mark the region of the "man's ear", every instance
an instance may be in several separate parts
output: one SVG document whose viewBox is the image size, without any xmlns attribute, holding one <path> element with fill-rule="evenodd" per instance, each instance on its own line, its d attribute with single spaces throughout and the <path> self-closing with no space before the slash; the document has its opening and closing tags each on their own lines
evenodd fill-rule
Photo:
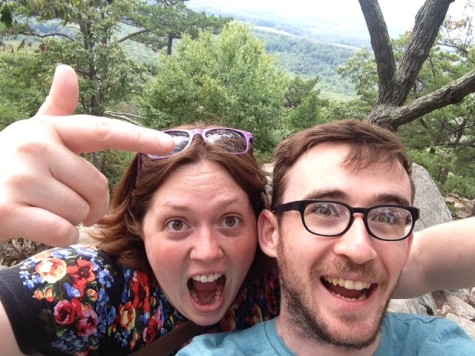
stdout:
<svg viewBox="0 0 475 356">
<path fill-rule="evenodd" d="M 270 211 L 266 209 L 262 211 L 259 217 L 258 222 L 258 232 L 259 244 L 263 252 L 267 255 L 271 257 L 277 257 L 277 247 L 279 235 L 278 228 L 278 222 L 276 216 Z"/>
</svg>

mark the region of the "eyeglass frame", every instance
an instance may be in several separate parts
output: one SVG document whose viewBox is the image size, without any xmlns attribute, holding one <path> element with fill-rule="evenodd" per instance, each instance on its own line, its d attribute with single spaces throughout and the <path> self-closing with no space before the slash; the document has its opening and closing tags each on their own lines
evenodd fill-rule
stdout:
<svg viewBox="0 0 475 356">
<path fill-rule="evenodd" d="M 300 212 L 301 220 L 306 230 L 314 235 L 325 237 L 334 237 L 342 235 L 350 229 L 355 219 L 354 214 L 359 213 L 363 214 L 363 220 L 367 232 L 373 237 L 379 240 L 386 241 L 400 241 L 409 237 L 413 231 L 416 222 L 420 216 L 420 212 L 418 208 L 410 206 L 393 204 L 383 204 L 371 206 L 366 208 L 360 207 L 354 207 L 342 202 L 329 200 L 307 199 L 305 200 L 300 200 L 281 204 L 273 208 L 271 212 L 279 214 L 288 211 L 296 210 Z M 350 213 L 347 227 L 341 232 L 337 234 L 326 235 L 324 234 L 318 234 L 310 230 L 305 221 L 304 212 L 308 205 L 313 203 L 332 203 L 341 205 L 347 208 Z M 368 221 L 368 215 L 371 210 L 383 207 L 393 207 L 405 209 L 411 214 L 412 220 L 411 228 L 405 236 L 397 239 L 386 239 L 376 236 L 370 229 Z"/>
<path fill-rule="evenodd" d="M 187 133 L 190 137 L 189 141 L 181 150 L 177 152 L 164 155 L 158 155 L 138 153 L 137 165 L 137 169 L 140 173 L 142 160 L 143 156 L 147 156 L 150 160 L 159 160 L 168 158 L 180 153 L 184 151 L 190 147 L 194 139 L 197 135 L 202 137 L 203 141 L 211 144 L 215 144 L 213 142 L 209 142 L 206 136 L 207 132 L 215 130 L 224 130 L 229 131 L 236 132 L 243 136 L 245 140 L 246 144 L 246 149 L 242 152 L 234 152 L 230 150 L 226 152 L 234 155 L 249 154 L 253 154 L 253 134 L 247 131 L 242 130 L 233 128 L 223 127 L 214 127 L 210 128 L 204 128 L 182 129 L 171 129 L 161 131 L 167 133 L 176 132 Z"/>
</svg>

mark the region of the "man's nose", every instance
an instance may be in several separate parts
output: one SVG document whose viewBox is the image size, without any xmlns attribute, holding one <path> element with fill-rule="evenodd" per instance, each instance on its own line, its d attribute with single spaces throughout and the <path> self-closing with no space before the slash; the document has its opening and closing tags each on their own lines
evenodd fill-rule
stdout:
<svg viewBox="0 0 475 356">
<path fill-rule="evenodd" d="M 373 246 L 374 239 L 368 232 L 363 220 L 363 216 L 359 214 L 355 214 L 355 218 L 352 225 L 349 230 L 339 237 L 338 237 L 334 246 L 334 252 L 339 255 L 343 255 L 358 264 L 364 264 L 376 258 L 377 253 Z"/>
<path fill-rule="evenodd" d="M 190 254 L 191 259 L 199 260 L 205 262 L 213 261 L 223 256 L 223 252 L 219 243 L 219 238 L 218 234 L 211 229 L 206 227 L 201 227 L 197 232 L 196 238 L 194 240 L 194 244 Z"/>
</svg>

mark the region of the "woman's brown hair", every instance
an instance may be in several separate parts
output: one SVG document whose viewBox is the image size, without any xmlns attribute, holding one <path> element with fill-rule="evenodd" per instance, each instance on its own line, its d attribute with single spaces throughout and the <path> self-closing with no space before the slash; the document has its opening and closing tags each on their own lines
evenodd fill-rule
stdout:
<svg viewBox="0 0 475 356">
<path fill-rule="evenodd" d="M 257 218 L 260 213 L 266 206 L 266 197 L 265 193 L 266 177 L 252 154 L 232 154 L 220 145 L 207 143 L 200 137 L 195 136 L 190 146 L 181 152 L 167 158 L 157 160 L 151 159 L 146 155 L 136 155 L 118 184 L 111 202 L 111 210 L 98 224 L 99 229 L 94 236 L 100 242 L 99 247 L 110 255 L 115 257 L 124 266 L 149 272 L 152 276 L 150 265 L 147 258 L 142 237 L 142 224 L 144 216 L 150 205 L 153 195 L 175 170 L 184 165 L 204 161 L 210 161 L 218 164 L 226 170 L 246 193 Z M 182 126 L 181 129 L 206 128 L 199 124 L 191 126 Z"/>
</svg>

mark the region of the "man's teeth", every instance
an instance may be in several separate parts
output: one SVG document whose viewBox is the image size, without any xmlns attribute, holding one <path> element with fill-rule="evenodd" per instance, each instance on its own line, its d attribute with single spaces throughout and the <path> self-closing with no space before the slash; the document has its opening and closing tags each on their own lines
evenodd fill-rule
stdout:
<svg viewBox="0 0 475 356">
<path fill-rule="evenodd" d="M 346 280 L 341 278 L 328 278 L 324 277 L 327 282 L 332 284 L 336 286 L 340 286 L 346 288 L 344 289 L 353 290 L 358 290 L 369 289 L 371 285 L 370 283 L 359 281 Z"/>
<path fill-rule="evenodd" d="M 216 274 L 204 275 L 199 275 L 192 277 L 193 280 L 204 283 L 209 282 L 213 282 L 215 281 L 222 276 L 222 274 L 214 273 Z"/>
</svg>

